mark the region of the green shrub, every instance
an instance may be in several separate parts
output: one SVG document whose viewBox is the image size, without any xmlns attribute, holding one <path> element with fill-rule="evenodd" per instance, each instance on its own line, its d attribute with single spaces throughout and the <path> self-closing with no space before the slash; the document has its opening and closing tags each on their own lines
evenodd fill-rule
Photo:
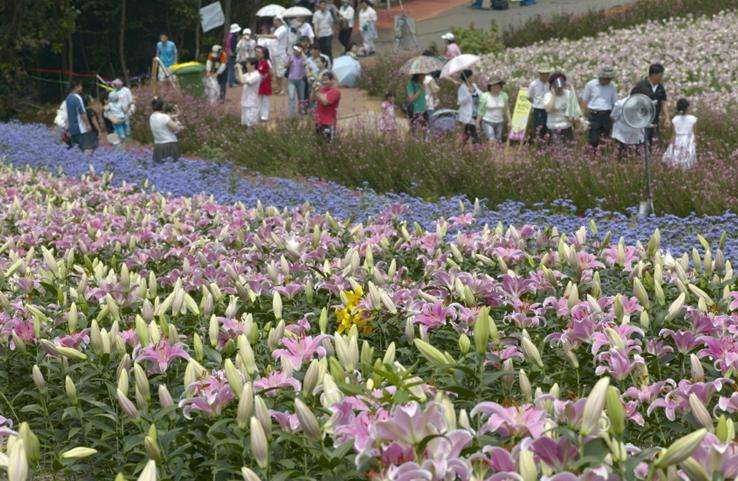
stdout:
<svg viewBox="0 0 738 481">
<path fill-rule="evenodd" d="M 480 55 L 499 52 L 505 47 L 500 39 L 498 26 L 492 21 L 489 30 L 477 29 L 473 23 L 466 28 L 460 27 L 454 28 L 453 32 L 456 37 L 459 46 L 462 52 L 471 52 Z"/>
<path fill-rule="evenodd" d="M 583 15 L 557 14 L 548 19 L 538 16 L 527 21 L 521 25 L 507 28 L 501 35 L 501 42 L 507 47 L 519 47 L 558 38 L 574 40 L 595 35 L 610 29 L 626 28 L 652 21 L 675 17 L 712 15 L 724 10 L 734 9 L 738 7 L 736 0 L 638 0 L 633 4 L 600 11 L 593 10 Z"/>
</svg>

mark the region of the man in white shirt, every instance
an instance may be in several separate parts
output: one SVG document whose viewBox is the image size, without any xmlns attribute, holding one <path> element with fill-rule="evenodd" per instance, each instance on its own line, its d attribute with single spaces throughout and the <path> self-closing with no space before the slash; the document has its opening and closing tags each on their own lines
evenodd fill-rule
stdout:
<svg viewBox="0 0 738 481">
<path fill-rule="evenodd" d="M 341 6 L 339 9 L 339 21 L 340 25 L 339 36 L 339 41 L 344 48 L 345 53 L 349 53 L 351 46 L 351 40 L 354 23 L 355 10 L 351 5 L 350 0 L 341 0 Z"/>
<path fill-rule="evenodd" d="M 318 8 L 313 15 L 313 24 L 318 44 L 322 53 L 328 56 L 332 60 L 332 45 L 334 20 L 332 12 L 329 9 L 326 0 L 319 0 Z"/>
<path fill-rule="evenodd" d="M 588 136 L 589 143 L 595 150 L 603 138 L 609 138 L 612 130 L 612 122 L 611 113 L 617 101 L 617 90 L 612 81 L 614 74 L 614 68 L 607 66 L 601 69 L 597 79 L 593 79 L 588 82 L 580 97 L 582 105 L 582 109 L 588 112 L 589 131 Z"/>
<path fill-rule="evenodd" d="M 544 107 L 544 97 L 549 91 L 549 82 L 550 76 L 553 72 L 553 68 L 546 66 L 540 66 L 538 69 L 539 78 L 531 82 L 528 88 L 528 97 L 532 104 L 533 122 L 534 138 L 542 138 L 546 136 L 548 132 L 546 127 L 547 121 L 547 113 Z"/>
</svg>

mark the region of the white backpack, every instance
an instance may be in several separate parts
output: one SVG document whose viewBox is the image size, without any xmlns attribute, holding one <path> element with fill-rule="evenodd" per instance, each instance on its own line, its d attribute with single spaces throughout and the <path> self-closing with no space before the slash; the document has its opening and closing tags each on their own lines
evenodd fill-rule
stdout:
<svg viewBox="0 0 738 481">
<path fill-rule="evenodd" d="M 67 111 L 66 100 L 61 103 L 61 104 L 57 110 L 56 115 L 54 121 L 54 126 L 65 129 L 68 128 L 68 116 Z"/>
</svg>

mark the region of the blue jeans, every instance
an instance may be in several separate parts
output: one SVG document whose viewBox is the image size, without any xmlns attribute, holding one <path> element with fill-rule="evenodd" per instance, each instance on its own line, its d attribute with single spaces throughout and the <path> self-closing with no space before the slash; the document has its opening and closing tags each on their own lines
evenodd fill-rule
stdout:
<svg viewBox="0 0 738 481">
<path fill-rule="evenodd" d="M 289 79 L 288 88 L 288 97 L 289 101 L 288 106 L 288 117 L 293 118 L 299 113 L 303 113 L 303 106 L 305 99 L 305 83 L 304 79 Z"/>
<path fill-rule="evenodd" d="M 482 8 L 483 4 L 483 0 L 476 0 L 472 3 L 471 7 L 474 8 Z"/>
<path fill-rule="evenodd" d="M 235 71 L 235 56 L 229 56 L 227 62 L 226 73 L 227 71 L 228 86 L 232 88 L 236 86 Z"/>
</svg>

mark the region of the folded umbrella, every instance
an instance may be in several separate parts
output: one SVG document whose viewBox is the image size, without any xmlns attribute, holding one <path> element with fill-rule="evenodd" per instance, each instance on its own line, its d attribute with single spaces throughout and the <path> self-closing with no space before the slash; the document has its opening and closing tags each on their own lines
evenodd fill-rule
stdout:
<svg viewBox="0 0 738 481">
<path fill-rule="evenodd" d="M 470 69 L 470 68 L 481 60 L 479 56 L 470 54 L 462 54 L 448 61 L 444 66 L 442 70 L 441 77 L 449 77 L 459 72 Z"/>
<path fill-rule="evenodd" d="M 424 74 L 428 74 L 433 72 L 442 70 L 445 62 L 435 57 L 427 56 L 418 56 L 408 60 L 401 68 L 400 72 L 407 75 Z"/>
<path fill-rule="evenodd" d="M 259 17 L 274 17 L 282 15 L 286 10 L 284 6 L 274 4 L 270 4 L 263 7 L 257 11 L 256 16 Z"/>
<path fill-rule="evenodd" d="M 343 56 L 336 58 L 333 64 L 332 70 L 339 84 L 344 87 L 356 87 L 361 76 L 361 66 L 360 62 L 348 55 L 343 55 Z"/>
</svg>

